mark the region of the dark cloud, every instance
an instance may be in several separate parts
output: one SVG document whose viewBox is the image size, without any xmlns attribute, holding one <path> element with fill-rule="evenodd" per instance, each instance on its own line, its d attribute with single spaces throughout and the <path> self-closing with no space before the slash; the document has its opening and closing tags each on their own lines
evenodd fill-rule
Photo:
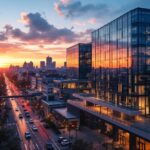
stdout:
<svg viewBox="0 0 150 150">
<path fill-rule="evenodd" d="M 79 36 L 72 31 L 72 30 L 65 28 L 59 29 L 52 25 L 46 20 L 38 13 L 31 13 L 27 14 L 24 14 L 21 21 L 25 23 L 27 28 L 29 29 L 28 32 L 25 32 L 21 30 L 18 28 L 14 28 L 10 25 L 6 25 L 5 28 L 5 34 L 0 35 L 1 38 L 4 35 L 8 35 L 6 36 L 11 37 L 19 39 L 23 41 L 34 42 L 36 41 L 41 42 L 61 42 L 72 42 Z"/>
<path fill-rule="evenodd" d="M 7 38 L 5 34 L 3 33 L 5 32 L 0 32 L 0 41 L 4 41 L 8 39 Z"/>
<path fill-rule="evenodd" d="M 107 5 L 105 4 L 100 3 L 96 4 L 85 4 L 85 5 L 79 1 L 75 1 L 71 3 L 70 3 L 66 5 L 65 5 L 62 3 L 57 3 L 57 10 L 55 9 L 60 15 L 60 12 L 67 17 L 73 18 L 74 17 L 79 17 L 84 16 L 88 17 L 89 15 L 92 16 L 99 16 L 99 17 L 103 15 L 105 12 L 105 15 L 108 11 L 109 13 L 109 9 Z"/>
</svg>

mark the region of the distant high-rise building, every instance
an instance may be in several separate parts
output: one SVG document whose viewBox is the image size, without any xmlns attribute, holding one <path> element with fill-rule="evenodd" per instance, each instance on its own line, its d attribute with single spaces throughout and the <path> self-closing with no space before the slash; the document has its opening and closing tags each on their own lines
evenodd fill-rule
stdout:
<svg viewBox="0 0 150 150">
<path fill-rule="evenodd" d="M 45 69 L 45 61 L 40 61 L 40 69 Z"/>
<path fill-rule="evenodd" d="M 51 69 L 52 67 L 52 57 L 47 56 L 49 57 L 46 58 L 46 67 L 47 69 Z"/>
<path fill-rule="evenodd" d="M 28 70 L 33 70 L 34 68 L 33 62 L 31 61 L 28 63 L 25 61 L 23 65 L 23 69 Z"/>
<path fill-rule="evenodd" d="M 53 61 L 52 64 L 52 68 L 55 69 L 56 67 L 56 61 Z"/>
<path fill-rule="evenodd" d="M 34 68 L 33 63 L 31 60 L 28 64 L 28 69 L 32 70 Z"/>
<path fill-rule="evenodd" d="M 64 63 L 64 68 L 66 68 L 67 64 L 66 60 Z"/>
<path fill-rule="evenodd" d="M 25 61 L 23 65 L 24 70 L 26 67 L 27 69 L 27 62 Z"/>
</svg>

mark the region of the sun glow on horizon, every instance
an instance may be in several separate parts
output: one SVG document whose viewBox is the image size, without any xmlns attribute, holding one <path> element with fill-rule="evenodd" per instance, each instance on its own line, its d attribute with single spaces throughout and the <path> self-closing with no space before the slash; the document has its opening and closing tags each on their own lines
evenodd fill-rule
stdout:
<svg viewBox="0 0 150 150">
<path fill-rule="evenodd" d="M 0 68 L 7 68 L 11 65 L 18 66 L 22 66 L 25 61 L 28 62 L 33 61 L 34 65 L 35 66 L 39 66 L 41 60 L 42 62 L 43 60 L 46 61 L 46 57 L 42 58 L 44 59 L 38 58 L 40 59 L 36 58 L 24 58 L 10 57 L 0 57 Z M 64 61 L 64 57 L 61 58 L 54 59 L 55 62 L 56 60 L 57 67 L 61 67 L 62 66 Z"/>
</svg>

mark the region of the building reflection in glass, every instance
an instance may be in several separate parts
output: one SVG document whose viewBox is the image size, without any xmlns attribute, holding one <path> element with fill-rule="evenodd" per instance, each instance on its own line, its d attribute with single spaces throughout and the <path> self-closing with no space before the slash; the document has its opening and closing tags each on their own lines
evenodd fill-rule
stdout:
<svg viewBox="0 0 150 150">
<path fill-rule="evenodd" d="M 107 24 L 99 29 L 92 32 L 92 69 L 93 83 L 95 91 L 96 96 L 105 101 L 116 104 L 117 106 L 124 107 L 132 109 L 138 109 L 142 111 L 143 115 L 149 115 L 150 113 L 150 60 L 150 10 L 148 9 L 137 8 L 125 14 L 111 22 Z"/>
<path fill-rule="evenodd" d="M 92 66 L 91 62 L 92 52 L 92 47 L 91 43 L 86 44 L 80 43 L 71 47 L 67 48 L 67 57 L 66 55 L 67 61 L 67 74 L 68 78 L 75 79 L 88 79 L 89 76 L 91 72 L 91 64 Z"/>
</svg>

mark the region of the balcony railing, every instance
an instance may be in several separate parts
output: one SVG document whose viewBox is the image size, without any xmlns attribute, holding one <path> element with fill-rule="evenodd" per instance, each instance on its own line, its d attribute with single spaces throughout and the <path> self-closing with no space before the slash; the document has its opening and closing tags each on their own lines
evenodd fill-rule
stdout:
<svg viewBox="0 0 150 150">
<path fill-rule="evenodd" d="M 85 110 L 87 111 L 87 110 L 97 115 L 101 115 L 100 116 L 108 119 L 109 121 L 110 119 L 114 120 L 120 124 L 120 123 L 124 125 L 130 126 L 133 124 L 131 122 L 127 121 L 124 120 L 120 118 L 120 119 L 114 116 L 113 115 L 113 114 L 109 112 L 106 114 L 106 113 L 102 108 L 101 111 L 97 109 L 96 108 L 98 107 L 86 106 L 83 102 L 79 102 L 78 100 L 78 102 L 70 100 L 68 100 L 68 104 L 69 103 L 75 106 Z"/>
<path fill-rule="evenodd" d="M 107 113 L 103 110 L 100 111 L 100 109 L 98 110 L 96 106 L 85 106 L 87 105 L 83 102 L 78 101 L 68 100 L 68 103 L 76 107 L 92 114 L 110 123 L 118 126 L 128 131 L 133 132 L 133 133 L 138 135 L 146 139 L 150 140 L 150 133 L 149 126 L 150 120 L 145 124 L 145 123 L 142 119 L 142 123 L 141 121 L 136 121 L 132 120 L 128 121 L 123 119 L 124 118 L 119 118 L 115 116 L 110 112 Z M 148 127 L 143 127 L 143 125 L 146 125 Z M 139 123 L 141 124 L 138 124 Z"/>
</svg>

